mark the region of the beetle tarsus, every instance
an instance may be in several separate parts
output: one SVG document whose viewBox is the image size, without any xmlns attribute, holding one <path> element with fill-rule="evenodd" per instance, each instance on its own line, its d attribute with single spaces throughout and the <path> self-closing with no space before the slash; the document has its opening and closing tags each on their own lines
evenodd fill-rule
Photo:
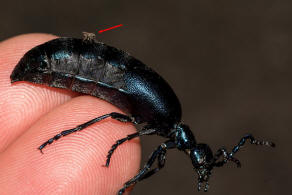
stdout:
<svg viewBox="0 0 292 195">
<path fill-rule="evenodd" d="M 249 140 L 251 144 L 267 146 L 271 147 L 275 147 L 275 145 L 273 142 L 267 141 L 263 141 L 257 140 L 250 134 L 248 134 L 246 135 L 240 139 L 239 143 L 234 147 L 231 153 L 228 153 L 226 149 L 224 148 L 223 147 L 218 150 L 214 156 L 214 161 L 213 166 L 220 167 L 227 163 L 229 161 L 231 161 L 237 164 L 237 167 L 240 168 L 241 166 L 241 164 L 239 160 L 233 157 L 235 153 L 239 151 L 241 147 L 245 144 L 247 140 Z M 223 159 L 220 161 L 216 162 L 220 157 L 221 156 L 223 156 Z"/>
<path fill-rule="evenodd" d="M 241 138 L 241 139 L 238 144 L 234 147 L 232 151 L 229 155 L 231 157 L 237 152 L 238 152 L 241 147 L 245 144 L 247 140 L 249 140 L 251 144 L 267 146 L 271 147 L 275 147 L 275 143 L 268 141 L 263 141 L 257 140 L 250 134 L 248 134 Z"/>
<path fill-rule="evenodd" d="M 38 149 L 40 150 L 41 154 L 44 154 L 41 148 L 39 147 Z"/>
<path fill-rule="evenodd" d="M 117 141 L 116 142 L 114 145 L 113 144 L 111 148 L 108 152 L 106 163 L 104 166 L 107 167 L 109 166 L 111 157 L 116 148 L 120 145 L 126 141 L 128 141 L 134 138 L 139 136 L 139 133 L 135 133 L 130 135 L 129 135 L 126 137 Z"/>
<path fill-rule="evenodd" d="M 118 195 L 122 195 L 125 191 L 125 189 L 123 188 L 119 190 Z"/>
</svg>

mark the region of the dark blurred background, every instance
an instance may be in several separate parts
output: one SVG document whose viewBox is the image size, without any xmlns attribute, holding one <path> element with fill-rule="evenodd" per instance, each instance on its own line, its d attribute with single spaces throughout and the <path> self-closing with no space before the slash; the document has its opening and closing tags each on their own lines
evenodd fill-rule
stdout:
<svg viewBox="0 0 292 195">
<path fill-rule="evenodd" d="M 127 51 L 160 73 L 171 85 L 181 100 L 184 122 L 190 125 L 198 141 L 209 144 L 214 151 L 224 145 L 230 150 L 247 131 L 254 134 L 257 138 L 271 140 L 277 143 L 277 149 L 247 145 L 236 157 L 241 160 L 243 167 L 239 170 L 231 163 L 222 168 L 214 169 L 208 194 L 234 194 L 238 195 L 255 194 L 275 195 L 280 194 L 291 194 L 292 157 L 291 152 L 292 124 L 291 120 L 292 100 L 291 84 L 292 58 L 291 52 L 292 38 L 292 1 L 278 0 L 247 0 L 243 1 L 229 0 L 203 0 L 165 1 L 149 0 L 143 1 L 83 0 L 60 1 L 2 0 L 0 10 L 0 40 L 24 33 L 37 32 L 51 33 L 60 36 L 81 37 L 81 31 L 94 32 L 119 24 L 125 26 L 96 35 L 98 40 Z M 166 167 L 159 173 L 151 178 L 137 184 L 133 191 L 133 195 L 165 194 L 169 195 L 186 194 L 205 194 L 196 190 L 197 176 L 193 170 L 190 160 L 181 152 L 172 149 L 167 155 Z M 142 138 L 143 150 L 142 165 L 151 153 L 164 139 L 152 136 Z"/>
</svg>

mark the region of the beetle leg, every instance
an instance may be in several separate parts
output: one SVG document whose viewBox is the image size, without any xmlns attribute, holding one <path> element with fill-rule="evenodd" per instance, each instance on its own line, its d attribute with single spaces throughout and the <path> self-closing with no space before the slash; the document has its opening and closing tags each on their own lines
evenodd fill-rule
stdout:
<svg viewBox="0 0 292 195">
<path fill-rule="evenodd" d="M 242 138 L 241 139 L 238 144 L 234 147 L 232 151 L 229 155 L 231 157 L 237 152 L 238 152 L 240 148 L 244 145 L 247 140 L 249 140 L 251 144 L 259 145 L 263 145 L 271 147 L 275 147 L 275 144 L 273 142 L 265 141 L 260 141 L 255 139 L 251 134 L 248 134 L 246 135 Z"/>
<path fill-rule="evenodd" d="M 136 124 L 136 122 L 134 118 L 120 113 L 112 112 L 113 113 L 106 114 L 93 119 L 74 128 L 73 129 L 65 130 L 58 134 L 53 137 L 47 141 L 42 144 L 38 149 L 42 152 L 42 150 L 46 145 L 50 144 L 54 141 L 59 139 L 64 136 L 68 135 L 77 131 L 80 131 L 93 124 L 109 117 L 110 117 L 121 122 L 130 122 L 134 124 Z"/>
<path fill-rule="evenodd" d="M 225 148 L 220 148 L 214 156 L 214 166 L 219 167 L 223 166 L 228 160 L 233 162 L 237 164 L 238 167 L 241 167 L 240 161 L 237 159 L 233 157 L 236 152 L 238 152 L 241 147 L 245 144 L 247 140 L 249 140 L 251 144 L 259 145 L 263 145 L 271 147 L 275 147 L 275 145 L 273 142 L 265 141 L 260 141 L 255 139 L 251 134 L 247 134 L 242 138 L 241 139 L 239 143 L 234 147 L 231 153 L 228 153 Z M 223 155 L 223 159 L 222 161 L 216 162 L 222 155 Z"/>
<path fill-rule="evenodd" d="M 237 167 L 241 167 L 241 164 L 239 160 L 230 155 L 224 147 L 223 147 L 219 149 L 218 150 L 215 154 L 214 157 L 214 161 L 213 166 L 220 167 L 222 166 L 229 161 L 231 161 L 237 164 Z M 215 162 L 222 156 L 223 154 L 223 159 L 221 161 Z"/>
<path fill-rule="evenodd" d="M 118 194 L 121 195 L 124 193 L 127 188 L 136 183 L 139 181 L 140 181 L 149 177 L 155 173 L 164 166 L 165 162 L 165 158 L 166 150 L 168 149 L 175 148 L 175 143 L 171 141 L 167 141 L 159 146 L 152 154 L 143 169 L 140 170 L 139 173 L 127 182 L 125 183 L 123 188 L 119 190 Z M 154 163 L 156 158 L 158 158 L 158 168 L 150 170 L 150 168 L 153 164 Z"/>
<path fill-rule="evenodd" d="M 156 173 L 161 169 L 164 167 L 165 163 L 166 155 L 166 151 L 167 149 L 171 149 L 176 147 L 174 142 L 168 141 L 170 142 L 166 144 L 168 145 L 162 145 L 166 148 L 165 149 L 164 151 L 163 149 L 157 158 L 158 162 L 158 167 L 153 169 L 149 171 L 138 180 L 140 181 L 149 177 Z"/>
<path fill-rule="evenodd" d="M 166 151 L 162 151 L 159 155 L 157 159 L 158 161 L 158 167 L 153 169 L 149 171 L 138 180 L 140 181 L 149 177 L 156 173 L 161 169 L 164 167 L 165 163 L 166 155 Z"/>
<path fill-rule="evenodd" d="M 142 129 L 141 131 L 131 134 L 126 137 L 116 141 L 116 142 L 111 148 L 108 152 L 106 163 L 104 166 L 107 167 L 109 166 L 111 157 L 113 153 L 117 148 L 120 145 L 126 141 L 128 141 L 134 138 L 145 135 L 149 135 L 154 133 L 158 130 L 154 129 Z"/>
</svg>

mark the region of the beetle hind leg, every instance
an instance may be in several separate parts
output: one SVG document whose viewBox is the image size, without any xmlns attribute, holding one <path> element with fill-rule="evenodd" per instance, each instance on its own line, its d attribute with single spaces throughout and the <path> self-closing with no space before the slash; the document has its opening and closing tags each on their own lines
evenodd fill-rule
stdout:
<svg viewBox="0 0 292 195">
<path fill-rule="evenodd" d="M 105 119 L 111 117 L 111 118 L 121 122 L 130 122 L 134 124 L 136 124 L 136 122 L 134 118 L 120 113 L 115 112 L 111 112 L 113 113 L 106 114 L 93 119 L 74 128 L 73 129 L 65 130 L 51 138 L 42 144 L 38 149 L 43 153 L 42 150 L 43 148 L 64 136 L 68 135 L 77 131 L 80 131 L 93 124 L 100 121 Z"/>
</svg>

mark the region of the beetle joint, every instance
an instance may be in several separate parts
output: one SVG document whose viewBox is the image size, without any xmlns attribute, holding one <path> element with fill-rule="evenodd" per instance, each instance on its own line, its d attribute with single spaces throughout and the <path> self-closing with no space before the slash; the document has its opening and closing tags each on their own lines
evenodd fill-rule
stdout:
<svg viewBox="0 0 292 195">
<path fill-rule="evenodd" d="M 161 146 L 162 149 L 167 149 L 167 145 L 164 143 L 162 143 Z"/>
</svg>

